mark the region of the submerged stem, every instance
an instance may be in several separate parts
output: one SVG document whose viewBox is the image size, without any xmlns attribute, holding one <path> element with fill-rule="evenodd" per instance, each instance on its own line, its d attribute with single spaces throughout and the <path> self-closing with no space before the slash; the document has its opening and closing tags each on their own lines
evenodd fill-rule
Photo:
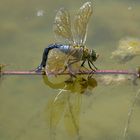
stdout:
<svg viewBox="0 0 140 140">
<path fill-rule="evenodd" d="M 137 93 L 136 91 L 136 93 L 134 97 L 131 105 L 128 112 L 128 116 L 126 124 L 124 129 L 123 136 L 123 140 L 125 140 L 128 134 L 128 130 L 130 125 L 130 123 L 134 110 L 135 105 L 138 97 L 140 93 L 140 88 Z"/>
</svg>

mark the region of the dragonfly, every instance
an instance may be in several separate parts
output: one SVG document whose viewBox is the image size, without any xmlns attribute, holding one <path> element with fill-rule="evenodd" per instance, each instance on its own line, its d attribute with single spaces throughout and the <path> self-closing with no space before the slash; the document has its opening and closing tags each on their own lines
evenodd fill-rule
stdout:
<svg viewBox="0 0 140 140">
<path fill-rule="evenodd" d="M 84 64 L 85 64 L 86 61 L 90 69 L 94 71 L 98 69 L 97 68 L 94 64 L 99 55 L 94 49 L 91 49 L 87 47 L 86 48 L 85 41 L 86 43 L 88 24 L 91 16 L 93 12 L 93 10 L 91 2 L 85 2 L 80 8 L 75 15 L 72 23 L 71 20 L 70 15 L 68 11 L 64 8 L 60 8 L 57 12 L 55 17 L 53 29 L 56 37 L 57 37 L 64 40 L 64 43 L 57 43 L 51 44 L 46 48 L 44 50 L 41 63 L 40 64 L 35 70 L 36 72 L 44 70 L 46 66 L 46 63 L 49 67 L 48 63 L 54 67 L 55 66 L 57 67 L 63 60 L 63 67 L 61 64 L 61 69 L 62 67 L 64 68 L 59 71 L 63 72 L 67 70 L 68 70 L 70 74 L 74 74 L 74 67 L 73 69 L 74 64 L 79 63 L 81 64 L 77 66 L 79 71 L 80 67 L 84 67 L 86 68 Z M 51 56 L 50 63 L 48 62 L 49 56 Z"/>
</svg>

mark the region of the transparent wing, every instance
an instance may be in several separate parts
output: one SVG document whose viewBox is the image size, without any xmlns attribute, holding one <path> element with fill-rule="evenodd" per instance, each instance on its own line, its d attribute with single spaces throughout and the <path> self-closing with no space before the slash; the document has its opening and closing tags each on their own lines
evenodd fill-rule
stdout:
<svg viewBox="0 0 140 140">
<path fill-rule="evenodd" d="M 54 23 L 54 27 L 53 27 L 56 37 L 58 37 L 64 39 L 66 39 L 64 40 L 71 44 L 73 43 L 73 38 L 71 30 L 71 24 L 69 12 L 65 9 L 63 8 L 62 8 L 57 12 Z"/>
<path fill-rule="evenodd" d="M 64 64 L 67 57 L 67 55 L 59 50 L 60 49 L 54 49 L 50 51 L 48 56 L 47 65 L 47 71 L 50 72 L 57 72 L 63 69 L 64 68 Z"/>
<path fill-rule="evenodd" d="M 79 125 L 80 121 L 79 123 L 80 117 L 81 101 L 81 97 L 83 96 L 79 93 L 72 94 L 74 93 L 69 93 L 69 96 L 67 98 L 67 106 L 64 117 L 64 121 L 65 127 L 68 133 L 75 136 L 79 136 Z"/>
<path fill-rule="evenodd" d="M 85 43 L 87 34 L 87 28 L 89 20 L 93 12 L 93 8 L 92 7 L 91 2 L 87 2 L 81 7 L 80 8 L 76 15 L 75 16 L 74 21 L 73 25 L 74 23 L 74 40 L 75 44 L 82 45 Z"/>
<path fill-rule="evenodd" d="M 58 49 L 54 49 L 52 50 L 51 50 L 48 56 L 47 65 L 46 69 L 47 69 L 48 72 L 53 72 L 57 74 L 57 72 L 59 72 L 63 70 L 66 65 L 71 63 L 70 68 L 73 72 L 75 72 L 79 70 L 80 68 L 80 62 L 83 51 L 79 49 L 74 49 L 67 54 L 66 54 L 62 52 Z M 77 60 L 79 60 L 78 62 L 74 62 Z"/>
<path fill-rule="evenodd" d="M 53 99 L 48 102 L 47 107 L 45 112 L 46 112 L 47 119 L 46 119 L 48 127 L 49 127 L 50 136 L 48 136 L 52 139 L 55 138 L 56 128 L 58 125 L 64 114 L 64 122 L 67 132 L 71 134 L 76 135 L 78 136 L 79 132 L 79 123 L 81 99 L 81 94 L 74 94 L 71 92 L 67 90 L 67 86 L 69 86 L 70 85 L 66 85 L 63 89 L 61 89 L 59 93 Z"/>
<path fill-rule="evenodd" d="M 46 111 L 46 117 L 47 125 L 49 129 L 50 135 L 50 139 L 54 139 L 56 131 L 56 128 L 59 123 L 59 122 L 63 116 L 67 102 L 67 94 L 64 94 L 66 93 L 62 90 L 65 90 L 65 86 L 64 88 L 60 90 L 60 91 L 56 96 L 56 97 L 49 101 L 48 102 L 47 107 L 45 113 Z"/>
</svg>

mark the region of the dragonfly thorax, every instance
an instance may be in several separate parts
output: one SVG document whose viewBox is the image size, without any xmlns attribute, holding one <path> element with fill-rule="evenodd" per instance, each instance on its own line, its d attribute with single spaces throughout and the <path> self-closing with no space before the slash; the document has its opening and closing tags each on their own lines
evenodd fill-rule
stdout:
<svg viewBox="0 0 140 140">
<path fill-rule="evenodd" d="M 97 59 L 99 55 L 92 49 L 86 48 L 84 48 L 83 53 L 83 60 L 87 60 L 85 59 L 92 61 L 96 61 L 96 59 Z"/>
</svg>

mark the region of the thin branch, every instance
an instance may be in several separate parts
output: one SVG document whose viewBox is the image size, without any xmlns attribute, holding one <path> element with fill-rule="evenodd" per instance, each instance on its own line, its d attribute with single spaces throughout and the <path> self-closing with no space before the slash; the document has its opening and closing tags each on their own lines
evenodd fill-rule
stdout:
<svg viewBox="0 0 140 140">
<path fill-rule="evenodd" d="M 140 72 L 138 71 L 139 72 L 134 72 L 127 70 L 95 70 L 97 71 L 85 70 L 87 71 L 79 72 L 81 71 L 74 73 L 77 75 L 83 75 L 94 74 L 98 75 L 99 74 L 111 74 L 115 75 L 120 74 L 129 75 L 133 75 L 137 77 L 140 77 Z M 3 75 L 46 75 L 46 73 L 47 72 L 43 71 L 39 72 L 31 71 L 15 71 L 9 70 L 7 71 L 0 71 L 0 74 Z M 57 73 L 57 75 L 68 75 L 71 73 L 67 72 L 62 72 L 64 73 Z M 49 75 L 56 75 L 56 73 L 54 72 L 49 72 L 51 73 L 47 73 Z"/>
<path fill-rule="evenodd" d="M 127 122 L 126 122 L 123 134 L 123 140 L 125 140 L 126 139 L 128 134 L 128 130 L 130 126 L 130 123 L 132 119 L 132 117 L 134 110 L 135 105 L 137 101 L 138 97 L 140 94 L 140 88 L 137 93 L 136 91 L 136 93 L 134 97 L 131 105 L 129 109 L 128 114 Z"/>
</svg>

